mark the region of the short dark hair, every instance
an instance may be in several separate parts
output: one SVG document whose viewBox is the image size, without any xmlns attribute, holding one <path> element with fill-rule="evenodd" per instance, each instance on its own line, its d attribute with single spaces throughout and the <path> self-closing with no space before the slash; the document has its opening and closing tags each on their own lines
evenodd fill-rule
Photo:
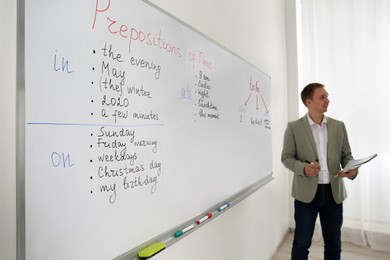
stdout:
<svg viewBox="0 0 390 260">
<path fill-rule="evenodd" d="M 312 99 L 314 94 L 315 89 L 320 88 L 324 88 L 325 86 L 323 84 L 319 83 L 311 83 L 307 85 L 306 85 L 302 91 L 301 92 L 301 99 L 304 105 L 306 106 L 306 99 Z"/>
</svg>

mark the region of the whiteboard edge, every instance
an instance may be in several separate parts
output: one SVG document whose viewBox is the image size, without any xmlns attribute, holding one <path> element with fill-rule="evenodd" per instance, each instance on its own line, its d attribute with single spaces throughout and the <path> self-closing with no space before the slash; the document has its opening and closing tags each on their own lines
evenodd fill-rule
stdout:
<svg viewBox="0 0 390 260">
<path fill-rule="evenodd" d="M 241 60 L 255 69 L 259 71 L 265 75 L 270 79 L 272 79 L 272 78 L 269 74 L 262 70 L 257 67 L 237 54 L 220 43 L 214 39 L 201 32 L 197 29 L 181 20 L 177 17 L 170 13 L 153 3 L 148 0 L 142 0 L 142 1 L 161 12 L 171 18 L 188 28 L 206 39 L 207 40 L 213 43 L 224 50 Z"/>
<path fill-rule="evenodd" d="M 267 175 L 263 177 L 259 180 L 240 191 L 228 198 L 221 201 L 203 212 L 200 213 L 190 219 L 171 229 L 142 244 L 119 256 L 113 259 L 116 260 L 138 260 L 138 252 L 150 245 L 154 243 L 161 242 L 165 243 L 166 247 L 167 248 L 172 245 L 179 241 L 196 230 L 214 219 L 224 213 L 237 204 L 248 197 L 268 183 L 275 179 L 272 172 Z M 173 236 L 174 233 L 182 228 L 195 223 L 195 222 L 201 217 L 211 212 L 213 213 L 213 217 L 208 221 L 203 224 L 197 225 L 189 232 L 177 238 Z M 220 212 L 216 209 L 228 201 L 231 204 L 226 209 Z"/>
<path fill-rule="evenodd" d="M 26 260 L 26 221 L 25 198 L 25 121 L 25 0 L 17 0 L 17 20 L 16 18 L 17 26 L 17 32 L 16 65 L 16 118 L 15 122 L 16 126 L 16 260 Z"/>
</svg>

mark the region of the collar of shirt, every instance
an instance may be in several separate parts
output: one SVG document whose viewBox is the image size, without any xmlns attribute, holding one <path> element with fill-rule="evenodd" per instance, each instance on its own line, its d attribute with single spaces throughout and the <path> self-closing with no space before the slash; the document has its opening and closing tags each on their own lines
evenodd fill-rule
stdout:
<svg viewBox="0 0 390 260">
<path fill-rule="evenodd" d="M 310 126 L 317 125 L 311 118 L 309 115 L 310 114 L 307 114 L 307 118 L 309 122 Z M 324 126 L 322 125 L 327 124 L 328 119 L 327 118 L 324 114 L 324 116 L 320 126 Z"/>
</svg>

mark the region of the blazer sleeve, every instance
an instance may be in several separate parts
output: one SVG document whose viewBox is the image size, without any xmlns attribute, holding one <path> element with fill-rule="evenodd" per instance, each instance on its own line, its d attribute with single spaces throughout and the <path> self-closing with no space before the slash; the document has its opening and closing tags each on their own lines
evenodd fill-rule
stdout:
<svg viewBox="0 0 390 260">
<path fill-rule="evenodd" d="M 304 171 L 304 169 L 307 163 L 306 162 L 302 162 L 296 159 L 296 144 L 293 130 L 292 125 L 291 123 L 288 123 L 285 131 L 283 144 L 283 148 L 281 158 L 281 160 L 284 166 L 296 174 L 303 176 L 305 176 Z"/>
</svg>

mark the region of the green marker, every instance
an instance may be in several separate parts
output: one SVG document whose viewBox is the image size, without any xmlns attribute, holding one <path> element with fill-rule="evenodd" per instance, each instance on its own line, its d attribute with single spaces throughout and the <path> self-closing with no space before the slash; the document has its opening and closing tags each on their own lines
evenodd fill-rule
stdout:
<svg viewBox="0 0 390 260">
<path fill-rule="evenodd" d="M 178 231 L 173 235 L 176 237 L 177 237 L 181 236 L 184 232 L 181 230 L 179 231 Z"/>
<path fill-rule="evenodd" d="M 166 248 L 166 247 L 165 243 L 158 242 L 153 244 L 138 252 L 138 257 L 141 259 L 146 259 L 153 256 L 161 251 Z"/>
<path fill-rule="evenodd" d="M 176 237 L 178 237 L 182 235 L 188 231 L 194 228 L 194 225 L 193 224 L 181 230 L 177 231 L 174 235 Z"/>
</svg>

